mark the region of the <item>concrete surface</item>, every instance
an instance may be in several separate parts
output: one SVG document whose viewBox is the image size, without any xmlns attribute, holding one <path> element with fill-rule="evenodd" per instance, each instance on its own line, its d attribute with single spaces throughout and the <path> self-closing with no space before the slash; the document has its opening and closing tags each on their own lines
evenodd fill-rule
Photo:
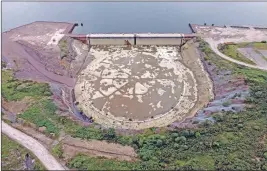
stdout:
<svg viewBox="0 0 267 171">
<path fill-rule="evenodd" d="M 264 57 L 259 51 L 259 53 L 257 52 L 252 48 L 238 48 L 238 51 L 246 57 L 250 59 L 255 62 L 258 66 L 265 68 L 267 68 L 267 61 Z"/>
<path fill-rule="evenodd" d="M 108 47 L 92 47 L 90 53 L 96 58 L 81 73 L 77 80 L 75 91 L 76 101 L 78 101 L 85 114 L 92 116 L 99 123 L 110 126 L 130 128 L 143 128 L 155 126 L 166 125 L 173 121 L 182 119 L 194 105 L 197 99 L 197 85 L 193 73 L 179 61 L 181 57 L 176 46 L 160 46 L 138 47 L 132 47 L 132 49 L 125 49 L 125 47 L 113 46 Z"/>
<path fill-rule="evenodd" d="M 194 29 L 195 30 L 196 30 L 198 35 L 204 39 L 209 44 L 211 48 L 216 54 L 225 59 L 238 64 L 241 65 L 257 69 L 266 70 L 267 70 L 267 66 L 256 66 L 244 63 L 227 56 L 221 53 L 218 49 L 218 45 L 227 42 L 241 43 L 242 42 L 259 42 L 265 40 L 267 40 L 267 32 L 266 30 L 235 28 L 229 27 L 223 28 L 225 27 L 217 27 L 207 26 L 193 25 Z"/>
<path fill-rule="evenodd" d="M 45 147 L 36 140 L 33 138 L 25 134 L 20 131 L 13 128 L 4 122 L 2 120 L 2 132 L 10 138 L 14 140 L 29 150 L 38 158 L 45 167 L 46 169 L 51 170 L 65 170 L 65 169 L 50 153 Z"/>
</svg>

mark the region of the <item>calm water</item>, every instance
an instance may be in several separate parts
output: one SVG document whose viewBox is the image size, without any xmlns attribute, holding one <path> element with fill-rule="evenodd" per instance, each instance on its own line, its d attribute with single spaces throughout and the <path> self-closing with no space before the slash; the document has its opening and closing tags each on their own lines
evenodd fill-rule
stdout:
<svg viewBox="0 0 267 171">
<path fill-rule="evenodd" d="M 160 33 L 169 32 L 191 32 L 188 26 L 188 23 L 193 23 L 202 24 L 205 22 L 208 24 L 226 25 L 235 24 L 246 24 L 263 26 L 267 26 L 267 2 L 181 2 L 2 2 L 2 30 L 5 31 L 15 27 L 35 21 L 61 21 L 83 23 L 83 27 L 79 26 L 73 31 L 79 33 L 120 33 L 143 32 L 156 32 Z"/>
</svg>

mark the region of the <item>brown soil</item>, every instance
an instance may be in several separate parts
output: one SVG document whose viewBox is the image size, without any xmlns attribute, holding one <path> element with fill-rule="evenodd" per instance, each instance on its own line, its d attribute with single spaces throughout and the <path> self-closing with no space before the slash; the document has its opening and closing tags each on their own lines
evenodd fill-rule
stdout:
<svg viewBox="0 0 267 171">
<path fill-rule="evenodd" d="M 137 155 L 132 147 L 128 146 L 123 146 L 119 144 L 111 143 L 105 142 L 107 141 L 89 140 L 84 140 L 77 138 L 73 138 L 69 136 L 65 136 L 63 140 L 59 140 L 62 145 L 63 149 L 63 156 L 65 161 L 67 161 L 72 158 L 81 153 L 90 156 L 95 157 L 99 156 L 104 157 L 110 159 L 124 160 L 129 161 L 133 161 L 137 160 Z M 34 128 L 26 126 L 24 126 L 20 124 L 12 124 L 13 127 L 20 130 L 30 136 L 34 138 L 44 145 L 47 149 L 52 149 L 53 143 L 56 141 L 52 139 L 41 133 Z"/>
<path fill-rule="evenodd" d="M 191 123 L 191 119 L 197 112 L 200 109 L 207 105 L 211 99 L 212 96 L 211 93 L 212 86 L 210 78 L 207 77 L 209 73 L 203 72 L 199 72 L 202 70 L 200 65 L 196 61 L 197 58 L 201 59 L 200 55 L 197 50 L 196 45 L 196 44 L 191 41 L 186 44 L 186 46 L 182 51 L 183 64 L 191 69 L 195 77 L 197 84 L 198 95 L 197 100 L 194 107 L 190 112 L 187 117 L 184 121 L 180 123 L 178 127 L 182 128 L 184 127 L 193 128 L 196 126 Z"/>
<path fill-rule="evenodd" d="M 32 104 L 33 101 L 34 100 L 29 97 L 26 97 L 21 100 L 19 101 L 13 101 L 7 102 L 3 97 L 2 100 L 2 107 L 6 110 L 10 112 L 15 114 L 19 114 L 23 112 Z"/>
<path fill-rule="evenodd" d="M 50 146 L 51 147 L 52 144 L 54 140 L 48 137 L 43 134 L 42 134 L 35 129 L 30 127 L 24 126 L 20 124 L 12 124 L 13 127 L 18 129 L 25 133 L 26 134 L 34 138 L 44 145 L 48 150 Z"/>
<path fill-rule="evenodd" d="M 67 23 L 39 22 L 35 22 L 28 25 L 25 25 L 11 30 L 2 34 L 3 42 L 3 55 L 7 62 L 12 68 L 16 68 L 16 77 L 24 79 L 30 79 L 38 81 L 51 82 L 62 83 L 68 86 L 73 87 L 75 84 L 75 79 L 68 77 L 68 70 L 63 67 L 60 63 L 59 57 L 60 51 L 58 46 L 54 45 L 48 45 L 52 37 L 56 35 L 58 30 L 66 31 L 73 24 Z"/>
<path fill-rule="evenodd" d="M 124 160 L 129 161 L 133 161 L 137 159 L 137 155 L 132 147 L 127 146 L 123 146 L 119 144 L 111 143 L 109 143 L 105 141 L 92 140 L 88 141 L 79 139 L 80 138 L 73 138 L 69 136 L 62 140 L 64 155 L 63 153 L 64 158 L 68 160 L 69 159 L 80 153 L 82 153 L 91 156 L 102 156 L 111 159 Z"/>
</svg>

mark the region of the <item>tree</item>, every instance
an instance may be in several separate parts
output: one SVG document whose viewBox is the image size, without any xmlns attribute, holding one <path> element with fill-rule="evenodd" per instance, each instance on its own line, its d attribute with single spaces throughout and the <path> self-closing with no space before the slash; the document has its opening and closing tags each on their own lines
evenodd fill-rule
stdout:
<svg viewBox="0 0 267 171">
<path fill-rule="evenodd" d="M 174 139 L 178 137 L 180 135 L 177 133 L 172 133 L 171 135 Z"/>
<path fill-rule="evenodd" d="M 181 137 L 177 137 L 175 140 L 175 142 L 186 142 L 186 137 L 182 136 Z"/>
<path fill-rule="evenodd" d="M 188 130 L 183 130 L 181 134 L 183 135 L 181 136 L 188 137 L 190 134 Z"/>
<path fill-rule="evenodd" d="M 161 147 L 163 145 L 163 141 L 159 139 L 160 140 L 157 140 L 156 146 L 159 147 Z"/>
</svg>

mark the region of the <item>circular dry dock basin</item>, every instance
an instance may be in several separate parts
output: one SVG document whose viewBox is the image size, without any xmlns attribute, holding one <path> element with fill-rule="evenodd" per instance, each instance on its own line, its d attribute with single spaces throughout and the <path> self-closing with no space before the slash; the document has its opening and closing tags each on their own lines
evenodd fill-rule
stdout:
<svg viewBox="0 0 267 171">
<path fill-rule="evenodd" d="M 75 95 L 80 107 L 86 115 L 93 117 L 96 122 L 109 127 L 128 129 L 141 129 L 153 127 L 165 126 L 177 120 L 182 120 L 194 105 L 197 99 L 197 95 L 196 82 L 192 73 L 189 69 L 179 62 L 180 57 L 176 47 L 164 46 L 159 47 L 153 46 L 144 48 L 140 47 L 136 47 L 129 50 L 119 47 L 100 48 L 96 47 L 91 49 L 91 53 L 96 59 L 91 62 L 81 73 L 78 78 L 75 88 Z"/>
</svg>

